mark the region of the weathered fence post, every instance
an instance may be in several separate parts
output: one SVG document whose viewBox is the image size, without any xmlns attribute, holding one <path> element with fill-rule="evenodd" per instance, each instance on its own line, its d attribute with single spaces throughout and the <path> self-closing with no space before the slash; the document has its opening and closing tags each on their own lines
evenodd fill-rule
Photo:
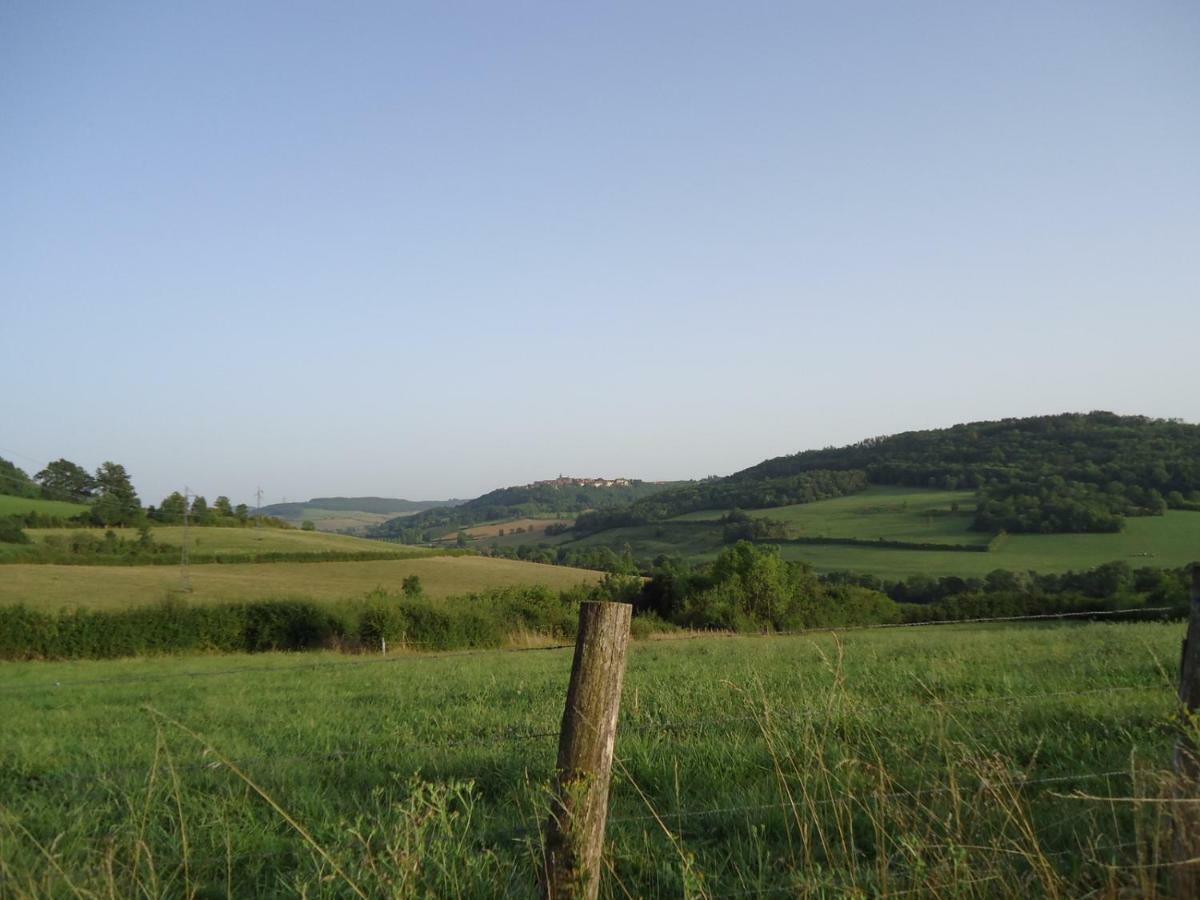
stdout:
<svg viewBox="0 0 1200 900">
<path fill-rule="evenodd" d="M 1195 802 L 1200 796 L 1200 750 L 1195 741 L 1195 726 L 1189 719 L 1200 707 L 1200 562 L 1193 564 L 1191 574 L 1190 609 L 1188 627 L 1181 654 L 1179 697 L 1185 719 L 1175 752 L 1176 798 L 1185 802 L 1177 804 L 1174 841 L 1176 897 L 1200 897 L 1200 863 L 1195 862 L 1200 856 L 1200 805 Z"/>
<path fill-rule="evenodd" d="M 628 603 L 586 602 L 581 605 L 578 634 L 562 723 L 557 762 L 557 785 L 545 834 L 545 866 L 542 876 L 542 894 L 548 898 L 583 898 L 593 900 L 598 896 L 601 858 L 607 812 L 610 777 L 632 608 Z"/>
</svg>

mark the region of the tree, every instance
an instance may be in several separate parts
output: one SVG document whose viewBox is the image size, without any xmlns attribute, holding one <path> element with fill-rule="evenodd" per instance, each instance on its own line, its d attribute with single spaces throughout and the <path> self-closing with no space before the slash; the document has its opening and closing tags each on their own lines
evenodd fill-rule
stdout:
<svg viewBox="0 0 1200 900">
<path fill-rule="evenodd" d="M 140 502 L 124 467 L 111 461 L 107 461 L 98 468 L 95 476 L 96 486 L 96 497 L 91 513 L 92 520 L 104 526 L 123 525 L 132 525 L 140 522 L 143 516 Z"/>
<path fill-rule="evenodd" d="M 304 520 L 301 524 L 301 531 L 315 531 L 316 527 L 314 522 L 310 520 Z"/>
<path fill-rule="evenodd" d="M 0 458 L 0 494 L 32 498 L 37 497 L 39 492 L 37 485 L 31 481 L 26 473 L 10 461 Z"/>
<path fill-rule="evenodd" d="M 198 525 L 206 525 L 211 523 L 212 519 L 212 515 L 210 511 L 206 500 L 203 496 L 197 495 L 192 502 L 191 509 L 192 523 Z"/>
<path fill-rule="evenodd" d="M 155 514 L 154 518 L 166 524 L 177 524 L 183 521 L 186 501 L 183 495 L 177 491 L 162 500 Z"/>
<path fill-rule="evenodd" d="M 40 486 L 43 496 L 49 499 L 66 499 L 78 501 L 90 500 L 96 487 L 95 479 L 82 467 L 63 458 L 50 463 L 34 477 Z"/>
<path fill-rule="evenodd" d="M 23 523 L 20 516 L 0 516 L 0 543 L 27 544 L 31 541 L 23 529 Z"/>
<path fill-rule="evenodd" d="M 402 583 L 402 591 L 406 598 L 413 599 L 421 597 L 423 593 L 423 587 L 419 576 L 414 574 L 406 577 Z"/>
<path fill-rule="evenodd" d="M 229 497 L 221 495 L 217 497 L 214 503 L 213 508 L 217 515 L 223 517 L 232 517 L 234 514 Z"/>
<path fill-rule="evenodd" d="M 243 503 L 237 505 L 234 511 L 234 515 L 240 522 L 244 523 L 248 521 L 249 515 L 248 506 Z"/>
</svg>

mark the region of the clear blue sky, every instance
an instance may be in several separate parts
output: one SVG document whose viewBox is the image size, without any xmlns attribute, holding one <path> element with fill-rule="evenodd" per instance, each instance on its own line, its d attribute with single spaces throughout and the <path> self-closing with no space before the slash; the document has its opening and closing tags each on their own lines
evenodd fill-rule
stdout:
<svg viewBox="0 0 1200 900">
<path fill-rule="evenodd" d="M 417 497 L 472 496 L 495 486 L 563 474 L 672 478 L 722 474 L 784 452 L 962 420 L 1099 408 L 1200 420 L 1200 4 L 1195 2 L 925 3 L 54 3 L 6 1 L 0 8 L 0 350 L 7 386 L 0 396 L 0 452 L 31 471 L 50 458 L 124 462 L 147 503 L 182 485 L 244 501 L 261 482 L 270 500 L 338 493 Z"/>
</svg>

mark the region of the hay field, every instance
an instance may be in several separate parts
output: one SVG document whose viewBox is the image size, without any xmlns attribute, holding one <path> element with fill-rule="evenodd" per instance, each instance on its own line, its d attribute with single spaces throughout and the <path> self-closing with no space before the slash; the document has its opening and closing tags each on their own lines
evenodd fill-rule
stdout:
<svg viewBox="0 0 1200 900">
<path fill-rule="evenodd" d="M 427 556 L 409 559 L 345 562 L 210 564 L 190 567 L 191 592 L 185 596 L 193 603 L 240 601 L 286 597 L 330 600 L 357 597 L 378 588 L 399 592 L 404 577 L 419 575 L 425 594 L 434 598 L 469 593 L 495 587 L 539 584 L 556 590 L 600 580 L 601 572 L 474 556 Z M 173 566 L 96 566 L 11 564 L 0 567 L 0 604 L 23 603 L 32 608 L 55 610 L 65 607 L 118 608 L 161 601 L 178 593 L 181 585 L 180 569 Z"/>
</svg>

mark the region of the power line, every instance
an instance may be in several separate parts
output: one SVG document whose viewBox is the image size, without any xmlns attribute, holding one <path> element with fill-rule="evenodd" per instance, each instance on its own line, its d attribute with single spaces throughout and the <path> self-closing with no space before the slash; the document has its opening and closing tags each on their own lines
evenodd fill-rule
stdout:
<svg viewBox="0 0 1200 900">
<path fill-rule="evenodd" d="M 192 589 L 188 568 L 189 536 L 189 524 L 191 496 L 189 487 L 185 485 L 184 489 L 183 518 L 183 531 L 181 543 L 181 590 L 190 593 Z"/>
</svg>

